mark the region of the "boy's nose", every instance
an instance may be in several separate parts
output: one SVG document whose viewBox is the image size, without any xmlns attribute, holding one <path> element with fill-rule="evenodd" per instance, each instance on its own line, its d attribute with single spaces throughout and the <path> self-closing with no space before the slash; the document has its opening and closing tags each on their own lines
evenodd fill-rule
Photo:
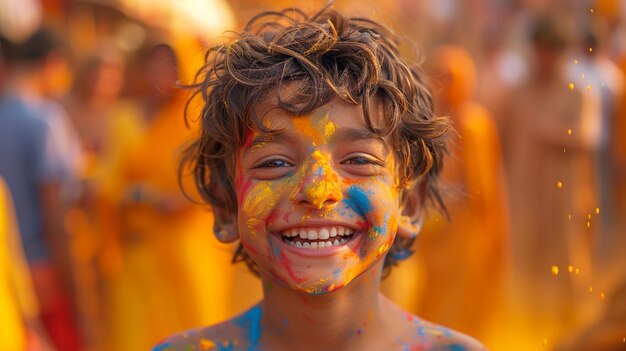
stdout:
<svg viewBox="0 0 626 351">
<path fill-rule="evenodd" d="M 331 165 L 329 158 L 324 156 L 321 152 L 315 151 L 312 156 L 311 161 L 306 165 L 302 179 L 291 196 L 291 202 L 298 205 L 307 204 L 317 209 L 321 209 L 325 206 L 337 203 L 341 201 L 343 197 L 339 181 L 339 177 L 337 173 Z"/>
</svg>

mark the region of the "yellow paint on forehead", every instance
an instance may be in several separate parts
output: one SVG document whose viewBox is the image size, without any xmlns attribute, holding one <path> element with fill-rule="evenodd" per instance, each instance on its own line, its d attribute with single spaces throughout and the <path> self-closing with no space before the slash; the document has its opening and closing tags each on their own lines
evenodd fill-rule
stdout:
<svg viewBox="0 0 626 351">
<path fill-rule="evenodd" d="M 320 145 L 325 143 L 325 139 L 318 129 L 314 127 L 311 120 L 306 116 L 297 116 L 292 118 L 293 125 L 297 132 L 304 136 L 308 137 L 312 141 L 314 145 Z"/>
<path fill-rule="evenodd" d="M 319 111 L 314 112 L 312 115 L 302 116 L 296 116 L 292 118 L 292 122 L 296 130 L 303 135 L 309 137 L 315 145 L 326 144 L 328 140 L 335 132 L 337 128 L 336 124 L 329 121 L 330 107 L 325 107 L 319 109 L 325 108 L 325 112 Z M 321 113 L 325 113 L 322 116 Z"/>
<path fill-rule="evenodd" d="M 336 126 L 333 122 L 327 122 L 324 126 L 324 135 L 326 138 L 330 138 L 335 132 L 337 127 Z"/>
</svg>

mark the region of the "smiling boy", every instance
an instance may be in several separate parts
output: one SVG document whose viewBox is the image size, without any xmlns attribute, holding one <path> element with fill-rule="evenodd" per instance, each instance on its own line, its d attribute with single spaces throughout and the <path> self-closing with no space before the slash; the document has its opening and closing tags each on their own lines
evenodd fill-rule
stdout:
<svg viewBox="0 0 626 351">
<path fill-rule="evenodd" d="M 384 270 L 411 254 L 411 246 L 420 229 L 420 218 L 428 202 L 442 206 L 436 182 L 441 170 L 448 120 L 434 116 L 431 97 L 422 72 L 399 57 L 397 39 L 389 30 L 370 20 L 345 18 L 329 6 L 310 18 L 296 9 L 258 15 L 231 43 L 210 50 L 196 89 L 204 100 L 200 136 L 189 148 L 182 168 L 191 167 L 201 196 L 215 209 L 217 238 L 225 242 L 241 242 L 234 260 L 243 261 L 262 279 L 264 299 L 243 315 L 217 325 L 185 332 L 163 341 L 156 350 L 484 350 L 477 340 L 431 323 L 405 312 L 379 293 L 379 283 Z"/>
</svg>

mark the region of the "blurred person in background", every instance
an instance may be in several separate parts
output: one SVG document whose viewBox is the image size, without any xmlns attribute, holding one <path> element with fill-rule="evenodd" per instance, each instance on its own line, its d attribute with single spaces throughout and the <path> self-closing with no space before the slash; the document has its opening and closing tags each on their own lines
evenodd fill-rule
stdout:
<svg viewBox="0 0 626 351">
<path fill-rule="evenodd" d="M 101 180 L 106 178 L 106 172 L 114 167 L 105 164 L 105 155 L 124 153 L 114 143 L 106 144 L 106 140 L 110 138 L 108 124 L 112 112 L 118 104 L 124 84 L 125 58 L 111 46 L 105 46 L 97 54 L 87 55 L 78 66 L 71 88 L 60 100 L 65 108 L 76 131 L 83 153 L 82 167 L 78 173 L 80 184 L 77 200 L 67 213 L 64 220 L 65 228 L 69 235 L 72 249 L 70 257 L 73 265 L 76 283 L 76 303 L 79 307 L 81 324 L 86 344 L 93 346 L 97 344 L 101 327 L 100 304 L 101 276 L 111 268 L 98 262 L 99 253 L 108 242 L 106 233 L 113 231 L 113 216 L 97 195 Z M 115 158 L 108 156 L 108 161 Z M 107 262 L 115 261 L 108 258 Z"/>
<path fill-rule="evenodd" d="M 436 48 L 432 55 L 432 72 L 436 115 L 449 115 L 458 134 L 452 137 L 450 148 L 452 157 L 443 173 L 443 178 L 449 189 L 447 203 L 451 220 L 447 221 L 441 213 L 426 224 L 414 258 L 397 268 L 396 277 L 390 277 L 390 283 L 416 279 L 416 272 L 423 272 L 424 278 L 418 291 L 406 287 L 393 289 L 389 286 L 388 292 L 392 298 L 399 298 L 411 306 L 410 310 L 436 322 L 443 323 L 481 339 L 489 347 L 492 334 L 489 328 L 497 314 L 504 307 L 505 279 L 508 273 L 509 241 L 509 228 L 506 189 L 497 127 L 488 110 L 474 100 L 477 77 L 475 64 L 468 52 L 459 46 L 445 45 Z"/>
<path fill-rule="evenodd" d="M 65 207 L 64 190 L 70 188 L 74 178 L 76 149 L 72 142 L 71 130 L 62 109 L 46 97 L 50 92 L 50 83 L 56 73 L 55 55 L 58 43 L 51 31 L 41 28 L 21 42 L 14 42 L 0 37 L 0 52 L 4 75 L 3 89 L 0 95 L 0 175 L 4 177 L 13 196 L 22 241 L 32 276 L 34 287 L 39 303 L 41 320 L 53 343 L 58 349 L 71 351 L 80 349 L 80 340 L 74 320 L 74 315 L 69 293 L 71 284 L 71 270 L 67 260 L 67 239 L 62 229 L 61 221 Z"/>
<path fill-rule="evenodd" d="M 596 207 L 592 174 L 594 169 L 582 136 L 582 93 L 569 83 L 566 72 L 565 57 L 568 41 L 564 28 L 555 19 L 544 17 L 535 20 L 531 26 L 529 36 L 532 47 L 532 66 L 526 81 L 512 91 L 505 104 L 509 109 L 503 113 L 503 141 L 510 196 L 515 285 L 514 290 L 518 314 L 532 335 L 541 335 L 550 339 L 571 328 L 578 320 L 575 298 L 588 289 L 591 270 L 591 237 L 594 227 L 588 224 Z M 570 287 L 564 290 L 563 284 Z"/>
<path fill-rule="evenodd" d="M 48 337 L 39 319 L 39 309 L 32 283 L 28 265 L 24 256 L 12 202 L 9 190 L 4 181 L 0 176 L 0 312 L 0 350 L 13 351 L 45 351 L 52 350 Z"/>
<path fill-rule="evenodd" d="M 591 21 L 584 28 L 579 46 L 577 63 L 569 64 L 571 80 L 582 94 L 582 117 L 578 129 L 581 135 L 582 146 L 586 149 L 592 162 L 593 173 L 590 177 L 596 186 L 593 190 L 600 213 L 599 220 L 592 222 L 598 227 L 594 241 L 594 262 L 600 274 L 610 264 L 611 259 L 622 253 L 612 251 L 615 246 L 618 206 L 616 195 L 617 184 L 614 152 L 613 145 L 617 142 L 612 139 L 619 136 L 612 128 L 617 127 L 616 119 L 621 118 L 624 105 L 623 97 L 626 86 L 626 79 L 620 69 L 608 56 L 607 47 L 610 32 L 608 25 L 604 20 L 596 19 Z"/>
<path fill-rule="evenodd" d="M 186 95 L 176 87 L 178 79 L 178 65 L 176 53 L 169 45 L 159 44 L 140 51 L 130 71 L 134 101 L 118 105 L 119 110 L 112 112 L 109 122 L 111 130 L 109 142 L 123 151 L 114 163 L 117 167 L 108 171 L 101 190 L 105 202 L 113 206 L 117 228 L 112 232 L 104 233 L 112 244 L 104 248 L 102 254 L 111 258 L 107 250 L 119 251 L 119 269 L 112 270 L 105 281 L 104 309 L 106 313 L 104 346 L 108 350 L 143 350 L 175 331 L 213 323 L 228 316 L 230 305 L 223 303 L 229 296 L 233 268 L 217 264 L 229 259 L 230 254 L 223 246 L 221 250 L 215 238 L 206 234 L 212 232 L 212 216 L 209 212 L 189 201 L 180 191 L 177 175 L 177 149 L 194 135 L 185 125 L 184 114 Z"/>
</svg>

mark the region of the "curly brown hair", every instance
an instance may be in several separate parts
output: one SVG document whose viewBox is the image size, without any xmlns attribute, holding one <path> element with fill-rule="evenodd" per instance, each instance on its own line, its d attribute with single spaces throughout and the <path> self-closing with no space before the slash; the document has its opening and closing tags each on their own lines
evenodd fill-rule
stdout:
<svg viewBox="0 0 626 351">
<path fill-rule="evenodd" d="M 300 10 L 292 8 L 277 12 L 265 12 L 253 17 L 242 31 L 226 44 L 210 48 L 205 57 L 205 64 L 197 73 L 191 100 L 200 95 L 203 100 L 199 137 L 186 149 L 181 164 L 181 178 L 185 170 L 192 173 L 197 188 L 203 200 L 234 218 L 238 211 L 234 183 L 236 152 L 244 145 L 247 132 L 254 129 L 269 133 L 256 109 L 260 101 L 270 93 L 292 82 L 303 83 L 290 85 L 296 90 L 287 97 L 279 96 L 277 106 L 294 115 L 306 114 L 338 97 L 350 103 L 361 105 L 368 128 L 381 136 L 390 135 L 399 163 L 398 174 L 401 191 L 401 204 L 405 213 L 417 218 L 428 203 L 434 205 L 446 213 L 437 181 L 442 169 L 443 156 L 447 153 L 446 137 L 451 125 L 446 117 L 434 117 L 432 98 L 423 73 L 417 64 L 410 64 L 399 55 L 400 38 L 383 26 L 366 18 L 347 18 L 328 5 L 312 17 Z M 410 256 L 414 239 L 397 238 L 385 259 L 386 272 L 400 260 Z M 375 97 L 383 105 L 384 125 L 382 129 L 374 129 L 370 115 L 370 105 Z M 233 258 L 233 262 L 245 262 L 253 272 L 258 273 L 258 268 L 240 244 Z M 188 108 L 185 116 L 190 116 Z"/>
</svg>

